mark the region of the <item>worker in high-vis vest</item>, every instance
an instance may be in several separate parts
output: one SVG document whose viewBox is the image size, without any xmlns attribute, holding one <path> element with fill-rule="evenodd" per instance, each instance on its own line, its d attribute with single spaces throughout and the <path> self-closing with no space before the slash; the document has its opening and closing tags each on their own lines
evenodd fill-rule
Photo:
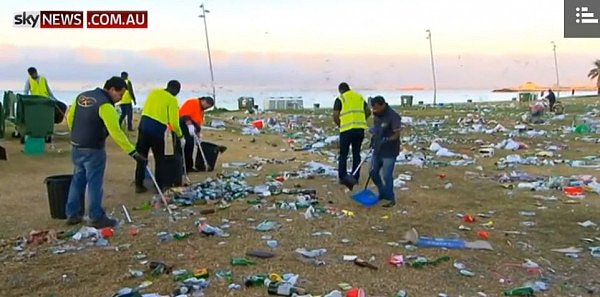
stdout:
<svg viewBox="0 0 600 297">
<path fill-rule="evenodd" d="M 49 86 L 45 77 L 38 74 L 37 69 L 33 67 L 31 67 L 27 70 L 30 77 L 26 80 L 24 90 L 24 95 L 33 95 L 42 96 L 50 98 L 55 99 L 55 97 L 52 92 Z"/>
<path fill-rule="evenodd" d="M 158 172 L 158 166 L 165 154 L 165 147 L 164 143 L 167 126 L 170 126 L 177 137 L 181 146 L 185 146 L 185 142 L 179 122 L 179 105 L 176 96 L 182 87 L 179 82 L 175 80 L 168 81 L 166 89 L 155 89 L 151 91 L 146 100 L 140 121 L 136 149 L 138 153 L 147 158 L 151 149 L 155 160 L 155 173 Z M 148 190 L 143 185 L 146 168 L 138 163 L 136 169 L 135 177 L 136 193 L 142 193 Z M 158 185 L 162 188 L 163 184 L 159 174 L 156 175 Z"/>
<path fill-rule="evenodd" d="M 335 99 L 333 117 L 334 123 L 338 126 L 340 131 L 339 144 L 340 149 L 338 163 L 338 177 L 341 183 L 347 186 L 351 189 L 354 184 L 348 180 L 347 161 L 350 149 L 352 146 L 352 162 L 353 160 L 352 172 L 354 172 L 361 162 L 361 146 L 365 136 L 364 130 L 368 128 L 366 119 L 372 114 L 368 105 L 360 94 L 350 89 L 347 83 L 343 82 L 339 84 L 338 89 L 340 96 Z M 360 176 L 360 172 L 356 172 L 354 178 L 357 182 Z"/>
<path fill-rule="evenodd" d="M 128 72 L 121 72 L 121 78 L 126 81 L 127 88 L 120 103 L 121 115 L 119 119 L 119 123 L 121 126 L 126 117 L 127 119 L 127 127 L 128 131 L 134 131 L 133 126 L 133 107 L 136 103 L 136 101 L 132 83 L 131 82 L 128 77 Z"/>
<path fill-rule="evenodd" d="M 196 172 L 200 170 L 199 165 L 201 164 L 194 164 L 194 149 L 196 146 L 195 138 L 200 138 L 201 128 L 204 122 L 204 111 L 214 107 L 214 99 L 211 97 L 201 97 L 199 98 L 192 98 L 187 100 L 179 109 L 180 125 L 182 128 L 185 140 L 184 153 L 184 158 L 186 169 L 191 172 Z"/>
<path fill-rule="evenodd" d="M 106 138 L 110 135 L 123 151 L 127 153 L 142 166 L 146 166 L 147 159 L 136 152 L 134 145 L 130 142 L 118 124 L 118 114 L 114 105 L 121 99 L 126 87 L 125 81 L 118 77 L 111 77 L 104 85 L 103 89 L 98 88 L 84 92 L 77 96 L 76 100 L 67 113 L 67 123 L 71 132 L 72 156 L 74 171 L 69 190 L 66 208 L 67 224 L 72 225 L 81 223 L 83 211 L 81 198 L 86 194 L 86 187 L 89 201 L 89 216 L 92 226 L 96 228 L 112 227 L 117 225 L 117 220 L 108 218 L 102 206 L 103 190 L 103 183 L 107 158 L 105 146 Z"/>
</svg>

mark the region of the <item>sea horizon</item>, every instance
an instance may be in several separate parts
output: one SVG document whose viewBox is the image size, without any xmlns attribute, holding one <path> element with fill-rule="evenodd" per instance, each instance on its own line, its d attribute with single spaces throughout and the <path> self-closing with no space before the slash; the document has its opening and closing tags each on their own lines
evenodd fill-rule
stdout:
<svg viewBox="0 0 600 297">
<path fill-rule="evenodd" d="M 253 90 L 244 91 L 216 91 L 216 107 L 232 110 L 238 109 L 238 97 L 253 97 L 256 105 L 263 110 L 268 100 L 288 99 L 303 100 L 303 108 L 313 108 L 316 103 L 322 108 L 331 108 L 338 93 L 334 91 L 300 91 L 275 91 Z M 436 104 L 465 103 L 469 100 L 473 102 L 490 102 L 509 101 L 518 97 L 519 92 L 494 92 L 488 89 L 438 89 L 436 97 Z M 401 96 L 413 96 L 413 105 L 417 105 L 420 100 L 425 104 L 433 104 L 433 90 L 382 90 L 356 89 L 356 91 L 364 96 L 365 100 L 369 97 L 383 96 L 390 105 L 401 105 Z M 81 90 L 53 90 L 55 97 L 65 103 L 70 105 Z M 203 96 L 210 96 L 211 92 L 195 91 L 182 91 L 177 96 L 180 106 L 188 99 Z M 142 107 L 149 92 L 148 90 L 142 90 L 135 93 L 138 107 Z M 594 95 L 596 91 L 576 91 L 575 96 Z M 558 97 L 570 96 L 572 92 L 560 92 Z M 541 92 L 532 92 L 539 96 Z M 23 93 L 20 89 L 15 93 Z"/>
</svg>

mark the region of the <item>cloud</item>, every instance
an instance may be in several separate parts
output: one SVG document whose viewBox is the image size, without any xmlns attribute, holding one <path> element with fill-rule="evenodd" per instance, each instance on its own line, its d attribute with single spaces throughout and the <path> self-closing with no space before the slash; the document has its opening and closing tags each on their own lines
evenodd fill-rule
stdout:
<svg viewBox="0 0 600 297">
<path fill-rule="evenodd" d="M 302 90 L 335 89 L 339 82 L 346 81 L 356 88 L 365 89 L 394 89 L 404 86 L 432 86 L 432 76 L 430 60 L 428 55 L 407 54 L 389 55 L 361 54 L 318 54 L 250 52 L 234 53 L 214 51 L 212 56 L 217 87 L 227 90 L 240 89 Z M 51 81 L 54 88 L 77 85 L 82 88 L 97 85 L 113 75 L 117 75 L 124 70 L 129 72 L 138 89 L 149 89 L 164 85 L 168 80 L 179 79 L 186 90 L 210 87 L 210 75 L 206 51 L 200 51 L 164 48 L 142 51 L 108 50 L 86 47 L 70 48 L 17 47 L 0 44 L 3 55 L 0 59 L 0 68 L 13 70 L 0 72 L 0 82 L 7 82 L 1 86 L 20 89 L 26 75 L 26 67 L 34 66 Z M 478 88 L 488 89 L 515 86 L 530 80 L 547 85 L 555 82 L 554 62 L 552 55 L 536 55 L 532 54 L 508 55 L 465 54 L 461 55 L 439 55 L 434 58 L 439 88 Z M 559 57 L 560 80 L 562 84 L 589 83 L 586 76 L 596 56 L 566 54 Z"/>
</svg>

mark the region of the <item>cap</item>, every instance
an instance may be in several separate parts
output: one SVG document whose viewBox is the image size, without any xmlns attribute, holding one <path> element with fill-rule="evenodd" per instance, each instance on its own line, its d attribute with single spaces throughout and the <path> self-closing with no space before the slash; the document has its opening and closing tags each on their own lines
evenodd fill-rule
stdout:
<svg viewBox="0 0 600 297">
<path fill-rule="evenodd" d="M 370 104 L 371 102 L 371 106 L 373 106 L 377 104 L 384 104 L 386 103 L 384 97 L 380 96 L 376 96 L 372 98 L 371 97 Z"/>
<path fill-rule="evenodd" d="M 204 96 L 206 97 L 201 97 L 198 99 L 206 101 L 208 104 L 213 105 L 215 104 L 213 103 L 215 103 L 213 98 L 209 96 Z"/>
</svg>

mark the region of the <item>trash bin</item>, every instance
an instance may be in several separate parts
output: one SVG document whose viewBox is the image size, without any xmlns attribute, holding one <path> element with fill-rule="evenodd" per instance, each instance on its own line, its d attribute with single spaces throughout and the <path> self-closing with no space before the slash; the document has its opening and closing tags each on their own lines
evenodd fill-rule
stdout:
<svg viewBox="0 0 600 297">
<path fill-rule="evenodd" d="M 23 136 L 25 135 L 36 138 L 44 138 L 50 136 L 53 134 L 55 116 L 55 104 L 54 100 L 41 96 L 17 95 L 17 108 L 15 124 L 19 133 Z"/>
<path fill-rule="evenodd" d="M 532 101 L 533 97 L 531 93 L 519 93 L 519 102 L 528 102 Z"/>
<path fill-rule="evenodd" d="M 4 111 L 2 103 L 0 101 L 0 139 L 3 139 L 5 134 L 5 126 Z"/>
<path fill-rule="evenodd" d="M 254 107 L 254 98 L 252 97 L 242 97 L 238 98 L 238 109 L 241 110 L 247 110 L 249 111 L 253 109 Z"/>
<path fill-rule="evenodd" d="M 176 187 L 181 186 L 183 183 L 182 179 L 183 175 L 183 157 L 179 154 L 175 154 L 173 155 L 167 155 L 162 158 L 158 161 L 157 172 L 157 182 L 159 182 L 161 188 Z"/>
<path fill-rule="evenodd" d="M 66 219 L 66 207 L 70 186 L 73 175 L 57 175 L 53 176 L 50 176 L 45 179 L 44 182 L 46 184 L 50 210 L 51 217 L 54 219 Z M 85 192 L 80 198 L 81 203 L 82 207 L 81 210 L 80 215 L 83 216 L 85 212 Z"/>
<path fill-rule="evenodd" d="M 411 95 L 402 95 L 401 98 L 401 105 L 404 106 L 412 106 L 413 100 L 413 96 Z"/>
<path fill-rule="evenodd" d="M 220 152 L 220 146 L 212 143 L 206 142 L 202 142 L 201 144 L 206 160 L 208 166 L 210 170 L 209 171 L 213 171 Z M 207 171 L 204 165 L 202 157 L 202 153 L 198 152 L 196 158 L 196 166 L 199 171 Z"/>
</svg>

